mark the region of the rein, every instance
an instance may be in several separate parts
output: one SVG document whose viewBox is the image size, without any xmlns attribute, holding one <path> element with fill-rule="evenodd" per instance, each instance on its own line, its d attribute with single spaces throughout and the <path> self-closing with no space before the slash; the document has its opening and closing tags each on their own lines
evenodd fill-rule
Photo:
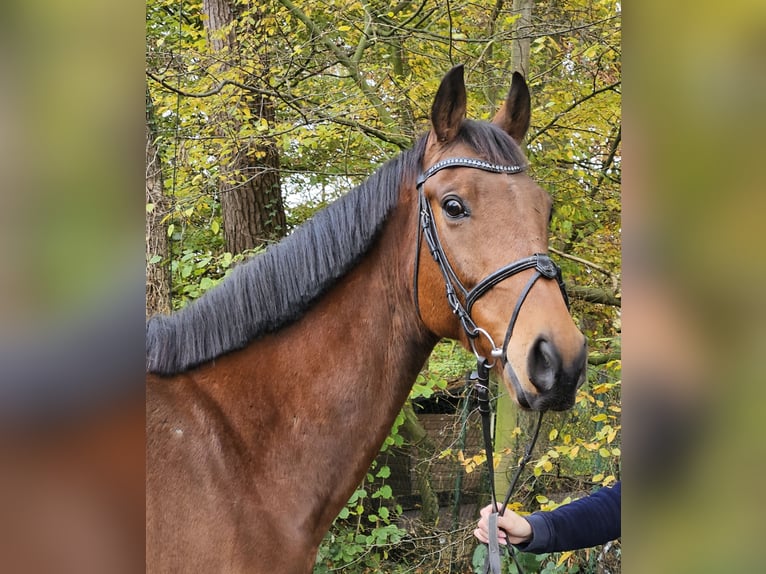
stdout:
<svg viewBox="0 0 766 574">
<path fill-rule="evenodd" d="M 517 486 L 518 481 L 522 472 L 530 458 L 540 432 L 544 411 L 540 411 L 532 438 L 529 443 L 512 479 L 502 504 L 498 506 L 495 486 L 492 474 L 494 470 L 493 451 L 493 443 L 491 433 L 491 407 L 489 395 L 489 371 L 490 365 L 484 360 L 480 361 L 477 357 L 477 370 L 470 374 L 469 380 L 473 381 L 477 396 L 478 408 L 481 416 L 483 437 L 487 463 L 490 474 L 490 483 L 491 503 L 493 510 L 489 517 L 488 526 L 488 551 L 483 568 L 483 573 L 500 574 L 501 570 L 500 556 L 501 552 L 497 534 L 498 528 L 498 518 L 503 515 L 508 504 Z M 513 560 L 519 573 L 523 574 L 523 570 L 517 559 L 516 554 L 512 546 L 508 544 L 505 548 Z"/>
<path fill-rule="evenodd" d="M 424 184 L 433 175 L 444 169 L 459 167 L 473 168 L 495 173 L 515 174 L 526 170 L 526 165 L 500 165 L 473 158 L 451 158 L 436 163 L 421 174 L 416 181 L 419 205 L 419 221 L 414 272 L 414 300 L 419 317 L 418 282 L 420 251 L 423 237 L 444 279 L 448 304 L 459 320 L 477 360 L 477 368 L 470 378 L 475 384 L 482 421 L 483 436 L 488 467 L 493 472 L 493 445 L 491 433 L 491 408 L 489 396 L 489 372 L 499 358 L 505 368 L 509 368 L 514 379 L 519 380 L 508 361 L 507 349 L 522 306 L 528 294 L 539 278 L 556 279 L 568 308 L 569 303 L 560 268 L 545 254 L 538 253 L 515 261 L 495 271 L 480 281 L 470 290 L 465 287 L 450 264 L 441 244 L 434 221 L 433 212 L 424 192 Z M 536 270 L 523 289 L 513 310 L 502 345 L 498 347 L 489 333 L 475 323 L 470 313 L 477 300 L 502 281 L 527 269 Z M 498 507 L 494 481 L 490 480 L 493 512 L 490 516 L 489 527 L 489 548 L 483 571 L 500 574 L 500 551 L 497 533 L 497 518 L 502 516 L 515 489 L 521 472 L 530 458 L 540 430 L 543 414 L 541 410 L 533 436 L 517 469 L 502 505 Z M 476 348 L 476 341 L 482 335 L 491 345 L 491 363 Z M 519 572 L 523 572 L 509 543 L 507 548 Z"/>
</svg>

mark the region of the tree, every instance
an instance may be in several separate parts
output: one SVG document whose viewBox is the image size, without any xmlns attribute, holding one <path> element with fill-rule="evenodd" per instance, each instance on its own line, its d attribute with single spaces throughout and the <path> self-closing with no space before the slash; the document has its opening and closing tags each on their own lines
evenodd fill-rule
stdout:
<svg viewBox="0 0 766 574">
<path fill-rule="evenodd" d="M 214 118 L 219 138 L 237 137 L 231 143 L 221 145 L 220 153 L 219 192 L 227 251 L 238 253 L 281 238 L 287 230 L 281 192 L 278 152 L 271 137 L 257 138 L 252 132 L 267 133 L 274 121 L 274 108 L 269 95 L 244 89 L 237 91 L 224 99 L 225 105 L 216 112 Z M 208 34 L 210 48 L 218 63 L 208 68 L 207 73 L 252 87 L 261 78 L 269 78 L 269 56 L 261 42 L 256 42 L 257 52 L 248 52 L 241 48 L 240 36 L 254 39 L 262 13 L 258 4 L 247 7 L 229 0 L 203 0 L 204 23 Z"/>
<path fill-rule="evenodd" d="M 169 253 L 166 229 L 161 219 L 167 214 L 168 202 L 164 192 L 164 183 L 161 160 L 156 142 L 157 132 L 154 114 L 154 107 L 148 89 L 146 95 L 146 122 L 145 129 L 146 151 L 146 174 L 145 181 L 146 203 L 146 234 L 145 238 L 146 256 L 146 316 L 162 313 L 169 313 L 171 309 L 170 294 L 170 276 L 168 262 Z"/>
</svg>

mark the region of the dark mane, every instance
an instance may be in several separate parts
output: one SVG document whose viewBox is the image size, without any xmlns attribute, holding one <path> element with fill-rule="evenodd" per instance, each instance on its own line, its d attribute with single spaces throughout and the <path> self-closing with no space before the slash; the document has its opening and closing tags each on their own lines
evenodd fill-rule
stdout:
<svg viewBox="0 0 766 574">
<path fill-rule="evenodd" d="M 182 372 L 227 353 L 242 348 L 259 336 L 274 331 L 298 318 L 369 250 L 398 199 L 400 188 L 409 182 L 413 183 L 418 173 L 427 138 L 423 136 L 414 147 L 386 163 L 363 183 L 317 214 L 287 237 L 264 253 L 237 267 L 225 281 L 172 315 L 151 317 L 146 326 L 147 371 L 167 375 Z M 483 158 L 491 162 L 520 164 L 526 161 L 520 149 L 506 133 L 492 124 L 465 120 L 456 140 L 470 146 Z"/>
<path fill-rule="evenodd" d="M 401 154 L 385 164 L 363 183 L 318 213 L 279 243 L 235 269 L 225 281 L 172 315 L 151 317 L 146 328 L 147 371 L 163 374 L 178 373 L 232 351 L 242 348 L 258 336 L 271 332 L 297 319 L 368 251 L 397 201 L 404 177 L 416 178 L 423 149 L 416 149 Z"/>
</svg>

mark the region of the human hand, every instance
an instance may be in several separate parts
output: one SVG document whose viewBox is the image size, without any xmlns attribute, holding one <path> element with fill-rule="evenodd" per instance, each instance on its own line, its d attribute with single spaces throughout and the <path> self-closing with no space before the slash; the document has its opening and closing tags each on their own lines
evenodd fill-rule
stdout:
<svg viewBox="0 0 766 574">
<path fill-rule="evenodd" d="M 498 540 L 500 544 L 505 545 L 510 541 L 513 544 L 519 544 L 527 541 L 532 538 L 532 528 L 528 521 L 521 516 L 510 510 L 506 509 L 503 515 L 498 517 Z M 489 544 L 488 529 L 489 515 L 493 512 L 493 506 L 489 505 L 480 510 L 481 517 L 474 532 L 474 536 L 483 543 Z"/>
</svg>

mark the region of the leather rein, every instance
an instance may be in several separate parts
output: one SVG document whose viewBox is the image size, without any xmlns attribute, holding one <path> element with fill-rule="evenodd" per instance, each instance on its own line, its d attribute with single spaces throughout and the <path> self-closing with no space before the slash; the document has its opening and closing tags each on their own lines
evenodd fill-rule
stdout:
<svg viewBox="0 0 766 574">
<path fill-rule="evenodd" d="M 515 261 L 495 271 L 480 281 L 471 290 L 465 287 L 450 264 L 440 242 L 430 204 L 425 196 L 424 187 L 426 180 L 444 169 L 460 167 L 478 169 L 494 173 L 517 174 L 527 169 L 527 165 L 500 165 L 473 158 L 463 158 L 457 157 L 438 162 L 423 172 L 418 178 L 416 184 L 419 206 L 419 221 L 414 273 L 414 301 L 419 317 L 418 281 L 420 252 L 423 237 L 444 279 L 448 304 L 460 321 L 477 361 L 477 368 L 470 376 L 476 390 L 479 410 L 481 414 L 483 435 L 488 468 L 493 472 L 493 443 L 491 433 L 491 407 L 489 395 L 489 372 L 499 358 L 504 368 L 509 368 L 514 379 L 519 380 L 508 361 L 507 350 L 520 310 L 528 294 L 539 278 L 556 280 L 568 308 L 569 302 L 560 268 L 545 254 L 538 253 Z M 502 345 L 498 347 L 490 334 L 473 320 L 471 311 L 477 300 L 502 281 L 527 269 L 535 269 L 534 273 L 521 292 L 511 315 Z M 497 533 L 497 518 L 502 516 L 515 489 L 520 475 L 530 457 L 539 433 L 543 415 L 541 410 L 532 438 L 517 469 L 502 505 L 498 506 L 494 481 L 490 479 L 491 502 L 495 511 L 490 515 L 489 528 L 489 546 L 483 572 L 501 573 L 500 551 Z M 477 349 L 476 342 L 481 335 L 490 343 L 492 362 L 488 361 Z M 523 572 L 509 543 L 507 548 L 519 571 Z"/>
</svg>

